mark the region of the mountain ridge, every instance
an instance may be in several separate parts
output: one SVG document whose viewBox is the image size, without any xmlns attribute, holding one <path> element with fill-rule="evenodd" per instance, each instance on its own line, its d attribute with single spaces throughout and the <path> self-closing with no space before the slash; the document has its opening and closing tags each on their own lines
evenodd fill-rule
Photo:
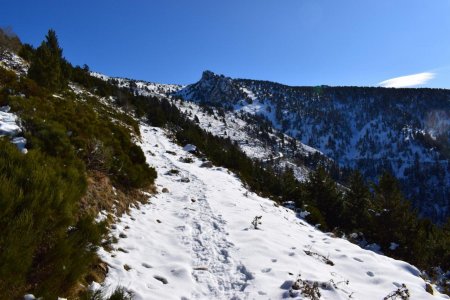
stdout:
<svg viewBox="0 0 450 300">
<path fill-rule="evenodd" d="M 448 161 L 450 154 L 450 90 L 421 88 L 345 87 L 315 86 L 317 87 L 291 86 L 265 81 L 245 79 L 234 79 L 205 70 L 198 82 L 187 86 L 175 93 L 176 96 L 205 105 L 220 107 L 230 111 L 245 111 L 251 114 L 263 116 L 276 128 L 310 146 L 319 150 L 337 162 L 340 166 L 361 169 L 367 179 L 374 180 L 384 170 L 391 171 L 401 180 L 407 195 L 424 216 L 430 217 L 436 221 L 444 221 L 449 215 L 450 181 L 450 167 Z M 431 176 L 437 167 L 442 176 Z M 418 178 L 428 173 L 432 178 Z"/>
</svg>

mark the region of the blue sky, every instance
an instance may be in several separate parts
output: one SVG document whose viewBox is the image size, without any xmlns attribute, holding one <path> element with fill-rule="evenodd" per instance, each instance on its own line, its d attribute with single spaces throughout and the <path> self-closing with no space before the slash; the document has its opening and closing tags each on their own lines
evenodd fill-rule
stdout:
<svg viewBox="0 0 450 300">
<path fill-rule="evenodd" d="M 0 26 L 11 26 L 24 42 L 38 45 L 49 28 L 55 28 L 66 57 L 74 64 L 88 64 L 92 69 L 109 75 L 134 78 L 157 82 L 186 84 L 197 81 L 205 69 L 233 77 L 270 80 L 292 85 L 377 85 L 383 82 L 387 86 L 415 84 L 419 86 L 450 88 L 450 0 L 384 0 L 372 1 L 350 0 L 228 0 L 224 1 L 204 0 L 161 0 L 109 1 L 97 0 L 59 1 L 42 0 L 38 1 L 2 1 L 0 13 Z M 389 79 L 409 75 L 414 76 L 392 81 Z"/>
</svg>

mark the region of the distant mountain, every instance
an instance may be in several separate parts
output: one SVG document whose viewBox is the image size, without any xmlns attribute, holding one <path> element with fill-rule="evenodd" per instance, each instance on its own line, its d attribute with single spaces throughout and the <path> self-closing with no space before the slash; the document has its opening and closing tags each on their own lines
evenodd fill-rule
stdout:
<svg viewBox="0 0 450 300">
<path fill-rule="evenodd" d="M 337 162 L 342 167 L 357 168 L 370 180 L 374 180 L 384 170 L 388 170 L 398 177 L 402 184 L 404 192 L 423 216 L 429 217 L 438 222 L 444 221 L 449 215 L 450 185 L 450 90 L 438 89 L 393 89 L 370 87 L 331 87 L 327 86 L 307 87 L 293 87 L 272 82 L 231 78 L 205 71 L 198 82 L 180 89 L 176 95 L 184 99 L 206 105 L 223 108 L 227 111 L 242 112 L 262 116 L 279 130 L 320 151 Z"/>
</svg>

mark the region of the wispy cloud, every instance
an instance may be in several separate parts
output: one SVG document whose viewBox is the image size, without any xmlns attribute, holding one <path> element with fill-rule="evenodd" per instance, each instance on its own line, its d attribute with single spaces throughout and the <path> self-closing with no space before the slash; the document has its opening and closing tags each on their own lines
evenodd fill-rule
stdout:
<svg viewBox="0 0 450 300">
<path fill-rule="evenodd" d="M 390 79 L 383 81 L 378 84 L 379 85 L 383 87 L 392 87 L 396 88 L 413 87 L 425 84 L 426 83 L 434 78 L 436 74 L 431 72 L 424 72 L 422 73 L 415 74 L 404 76 L 398 77 Z"/>
</svg>

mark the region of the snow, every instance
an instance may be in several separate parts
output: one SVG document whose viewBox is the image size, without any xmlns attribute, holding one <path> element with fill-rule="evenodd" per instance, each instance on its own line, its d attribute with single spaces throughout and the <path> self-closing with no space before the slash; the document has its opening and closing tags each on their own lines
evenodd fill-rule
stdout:
<svg viewBox="0 0 450 300">
<path fill-rule="evenodd" d="M 300 274 L 302 280 L 319 282 L 322 299 L 381 299 L 405 284 L 411 295 L 411 299 L 449 299 L 435 291 L 435 297 L 425 292 L 425 282 L 416 268 L 407 263 L 389 258 L 361 248 L 343 239 L 334 238 L 332 234 L 323 233 L 296 216 L 295 212 L 246 190 L 240 180 L 226 169 L 217 167 L 201 169 L 201 161 L 172 142 L 162 129 L 141 125 L 142 142 L 141 146 L 146 154 L 148 162 L 156 168 L 159 174 L 156 183 L 159 191 L 168 190 L 151 197 L 149 203 L 132 209 L 129 215 L 122 216 L 110 233 L 119 239 L 113 251 L 99 250 L 100 257 L 109 265 L 109 271 L 102 287 L 112 291 L 119 285 L 133 292 L 136 299 L 274 299 L 288 298 L 290 288 Z M 253 229 L 251 222 L 257 216 L 263 216 L 258 230 Z M 178 159 L 188 156 L 193 158 L 193 163 L 184 163 Z M 294 299 L 301 299 L 302 295 L 293 293 Z M 179 170 L 178 175 L 168 171 L 173 169 Z M 181 180 L 188 177 L 189 182 Z"/>
<path fill-rule="evenodd" d="M 0 67 L 6 68 L 8 70 L 15 72 L 17 75 L 22 76 L 26 76 L 28 71 L 29 65 L 28 63 L 19 56 L 11 51 L 6 50 L 4 51 L 0 51 Z"/>
<path fill-rule="evenodd" d="M 10 112 L 10 110 L 9 106 L 2 106 L 4 107 L 0 107 L 0 135 L 5 135 L 12 136 L 17 134 L 22 131 L 21 130 L 17 123 L 18 119 L 17 116 Z"/>
<path fill-rule="evenodd" d="M 25 148 L 27 140 L 23 137 L 16 137 L 12 139 L 11 142 L 12 143 L 23 153 L 25 154 L 29 151 Z"/>
<path fill-rule="evenodd" d="M 197 148 L 196 146 L 191 144 L 188 144 L 184 146 L 183 149 L 184 151 L 189 152 L 194 152 L 198 149 Z"/>
<path fill-rule="evenodd" d="M 11 142 L 16 145 L 16 146 L 22 153 L 27 154 L 27 149 L 25 148 L 27 140 L 23 137 L 17 137 L 22 131 L 19 125 L 19 119 L 14 113 L 10 112 L 10 106 L 4 106 L 0 108 L 0 136 L 7 136 L 11 137 Z"/>
<path fill-rule="evenodd" d="M 389 249 L 392 250 L 396 250 L 399 246 L 400 245 L 394 242 L 391 242 Z"/>
</svg>

